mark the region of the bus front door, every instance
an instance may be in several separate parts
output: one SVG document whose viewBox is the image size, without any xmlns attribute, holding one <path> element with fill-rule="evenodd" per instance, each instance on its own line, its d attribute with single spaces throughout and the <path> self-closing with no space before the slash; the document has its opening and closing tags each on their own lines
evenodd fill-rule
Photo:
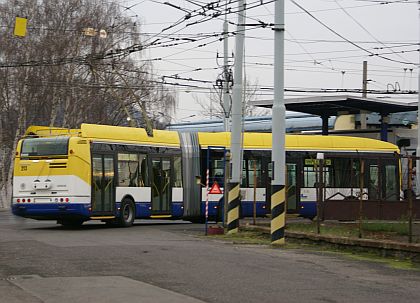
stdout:
<svg viewBox="0 0 420 303">
<path fill-rule="evenodd" d="M 171 179 L 171 162 L 169 158 L 157 157 L 151 158 L 151 169 L 152 167 L 151 176 L 151 209 L 152 215 L 169 215 L 171 212 L 171 194 L 172 190 Z"/>
<path fill-rule="evenodd" d="M 114 168 L 114 156 L 110 154 L 93 154 L 92 159 L 92 203 L 91 201 L 92 212 L 96 215 L 108 215 L 113 213 L 115 204 L 115 192 L 114 175 L 115 177 Z"/>
</svg>

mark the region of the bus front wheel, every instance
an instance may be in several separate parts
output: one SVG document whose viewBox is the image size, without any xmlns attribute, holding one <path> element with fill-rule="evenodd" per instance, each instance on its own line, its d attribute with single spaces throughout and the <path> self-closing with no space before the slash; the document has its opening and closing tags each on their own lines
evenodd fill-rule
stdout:
<svg viewBox="0 0 420 303">
<path fill-rule="evenodd" d="M 134 203 L 131 199 L 127 198 L 124 198 L 121 204 L 120 214 L 119 219 L 119 226 L 123 227 L 127 227 L 132 226 L 135 218 L 135 208 Z"/>
</svg>

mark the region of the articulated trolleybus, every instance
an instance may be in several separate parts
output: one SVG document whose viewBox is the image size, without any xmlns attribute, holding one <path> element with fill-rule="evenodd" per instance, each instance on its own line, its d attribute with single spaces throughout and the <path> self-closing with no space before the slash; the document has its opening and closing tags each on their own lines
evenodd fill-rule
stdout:
<svg viewBox="0 0 420 303">
<path fill-rule="evenodd" d="M 12 208 L 14 215 L 41 220 L 54 220 L 63 225 L 79 225 L 88 220 L 97 220 L 121 226 L 130 226 L 136 218 L 181 219 L 200 222 L 204 217 L 206 190 L 196 180 L 198 175 L 205 181 L 207 168 L 210 176 L 210 187 L 216 182 L 223 190 L 228 162 L 227 156 L 230 142 L 230 133 L 180 133 L 172 131 L 155 130 L 153 136 L 149 137 L 144 129 L 90 124 L 82 124 L 80 129 L 63 129 L 35 126 L 29 127 L 23 139 L 19 141 L 15 157 Z M 359 161 L 365 160 L 365 192 L 369 192 L 369 198 L 396 199 L 400 196 L 399 161 L 395 155 L 399 149 L 392 144 L 371 139 L 334 136 L 286 135 L 287 183 L 287 209 L 289 213 L 296 213 L 309 218 L 316 216 L 316 186 L 317 181 L 316 154 L 321 151 L 325 154 L 324 169 L 326 194 L 344 199 L 356 197 L 359 190 Z M 271 134 L 259 133 L 244 133 L 243 168 L 241 190 L 241 216 L 252 216 L 255 208 L 258 216 L 266 216 L 270 211 L 270 191 L 272 171 L 271 156 Z M 223 212 L 223 194 L 210 194 L 209 199 L 209 217 L 217 220 Z M 256 205 L 254 209 L 254 191 L 256 195 Z"/>
</svg>

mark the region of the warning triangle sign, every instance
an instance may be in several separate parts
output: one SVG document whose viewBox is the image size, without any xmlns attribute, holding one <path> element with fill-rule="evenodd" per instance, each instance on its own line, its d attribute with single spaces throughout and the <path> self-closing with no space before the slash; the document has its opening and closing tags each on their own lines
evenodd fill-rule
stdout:
<svg viewBox="0 0 420 303">
<path fill-rule="evenodd" d="M 215 181 L 212 186 L 209 192 L 209 194 L 221 194 L 223 193 L 220 188 L 220 187 L 216 181 Z"/>
</svg>

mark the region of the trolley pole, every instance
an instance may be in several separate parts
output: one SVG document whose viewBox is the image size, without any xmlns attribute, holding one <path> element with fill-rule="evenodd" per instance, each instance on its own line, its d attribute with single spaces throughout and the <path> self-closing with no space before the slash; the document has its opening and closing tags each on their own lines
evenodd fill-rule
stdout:
<svg viewBox="0 0 420 303">
<path fill-rule="evenodd" d="M 280 245 L 285 243 L 284 235 L 285 223 L 285 166 L 286 162 L 285 155 L 285 115 L 284 92 L 284 33 L 285 29 L 284 14 L 284 0 L 276 0 L 275 4 L 274 47 L 274 97 L 272 117 L 272 152 L 273 172 L 271 190 L 271 243 L 274 245 Z"/>
<path fill-rule="evenodd" d="M 238 0 L 238 20 L 236 41 L 235 50 L 234 85 L 232 91 L 233 95 L 232 112 L 231 148 L 231 166 L 232 164 L 231 178 L 229 184 L 227 219 L 228 228 L 227 233 L 230 234 L 237 233 L 239 229 L 240 201 L 240 194 L 241 169 L 242 139 L 241 133 L 242 109 L 242 83 L 243 63 L 242 65 L 244 49 L 244 22 L 245 0 Z"/>
</svg>

